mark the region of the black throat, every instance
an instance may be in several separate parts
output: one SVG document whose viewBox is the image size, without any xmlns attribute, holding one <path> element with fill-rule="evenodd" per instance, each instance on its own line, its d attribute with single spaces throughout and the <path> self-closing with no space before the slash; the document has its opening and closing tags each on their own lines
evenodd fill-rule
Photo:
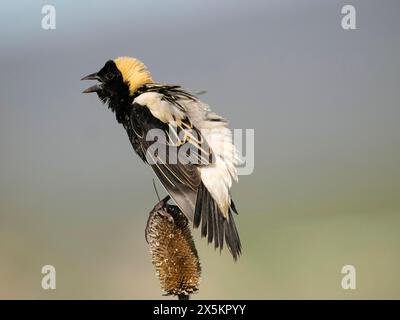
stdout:
<svg viewBox="0 0 400 320">
<path fill-rule="evenodd" d="M 122 123 L 130 113 L 132 109 L 132 104 L 134 97 L 129 96 L 125 97 L 115 96 L 113 96 L 108 99 L 107 103 L 109 108 L 115 113 L 116 119 L 119 123 Z"/>
</svg>

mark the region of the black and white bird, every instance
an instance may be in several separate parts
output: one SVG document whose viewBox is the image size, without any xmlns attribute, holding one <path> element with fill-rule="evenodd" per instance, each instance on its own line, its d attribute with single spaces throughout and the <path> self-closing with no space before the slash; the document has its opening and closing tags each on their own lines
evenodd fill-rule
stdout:
<svg viewBox="0 0 400 320">
<path fill-rule="evenodd" d="M 213 112 L 193 94 L 176 85 L 162 84 L 154 82 L 146 66 L 137 59 L 129 57 L 121 57 L 107 61 L 101 70 L 85 77 L 81 80 L 99 80 L 97 84 L 83 91 L 85 93 L 96 92 L 99 98 L 115 113 L 117 121 L 123 125 L 134 149 L 141 159 L 150 165 L 166 190 L 185 215 L 192 221 L 195 228 L 200 227 L 202 236 L 207 236 L 209 243 L 214 242 L 214 247 L 222 249 L 225 242 L 235 260 L 241 255 L 241 245 L 232 212 L 237 213 L 230 191 L 233 181 L 237 181 L 237 167 L 240 163 L 238 153 L 233 143 L 232 134 L 225 119 Z M 193 161 L 183 161 L 179 155 L 177 160 L 172 162 L 172 156 L 162 157 L 160 152 L 149 152 L 154 141 L 149 141 L 149 134 L 153 129 L 163 132 L 166 138 L 158 141 L 178 154 L 183 154 Z"/>
</svg>

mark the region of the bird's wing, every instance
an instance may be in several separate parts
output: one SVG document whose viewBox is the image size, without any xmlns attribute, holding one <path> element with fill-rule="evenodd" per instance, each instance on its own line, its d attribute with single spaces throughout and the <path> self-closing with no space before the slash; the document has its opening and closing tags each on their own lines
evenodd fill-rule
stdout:
<svg viewBox="0 0 400 320">
<path fill-rule="evenodd" d="M 157 117 L 153 115 L 147 105 L 141 104 L 134 102 L 130 118 L 131 122 L 132 130 L 135 135 L 134 139 L 141 149 L 141 154 L 143 154 L 146 162 L 150 165 L 165 188 L 186 216 L 193 220 L 196 203 L 197 191 L 201 183 L 201 176 L 197 166 L 206 165 L 210 156 L 205 150 L 199 150 L 206 147 L 201 145 L 198 140 L 194 137 L 195 133 L 188 120 L 181 121 L 177 125 L 170 122 L 166 123 L 162 121 Z"/>
<path fill-rule="evenodd" d="M 240 242 L 231 212 L 235 210 L 229 192 L 232 182 L 232 171 L 235 163 L 226 162 L 223 158 L 223 149 L 227 146 L 232 149 L 232 139 L 230 131 L 222 118 L 208 111 L 203 105 L 195 106 L 198 101 L 185 98 L 172 98 L 158 92 L 147 92 L 142 94 L 134 100 L 134 106 L 131 117 L 131 122 L 138 141 L 146 155 L 146 161 L 150 164 L 165 188 L 180 208 L 193 222 L 195 227 L 201 226 L 202 235 L 207 236 L 209 242 L 214 241 L 215 247 L 223 248 L 224 238 L 235 259 L 240 255 L 241 247 Z M 159 133 L 165 133 L 164 140 L 155 144 L 150 133 L 152 129 L 157 129 Z M 192 153 L 187 150 L 193 151 L 194 156 L 189 163 L 181 161 L 179 154 Z M 167 155 L 156 148 L 164 145 L 169 146 Z M 178 154 L 177 161 L 171 161 L 170 153 Z"/>
</svg>

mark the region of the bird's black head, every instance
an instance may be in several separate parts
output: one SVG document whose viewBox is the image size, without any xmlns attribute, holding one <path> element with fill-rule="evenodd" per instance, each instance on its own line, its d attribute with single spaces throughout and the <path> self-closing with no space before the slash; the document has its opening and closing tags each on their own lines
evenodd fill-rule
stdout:
<svg viewBox="0 0 400 320">
<path fill-rule="evenodd" d="M 87 93 L 96 92 L 99 97 L 104 103 L 108 103 L 109 107 L 114 111 L 120 108 L 121 106 L 132 102 L 134 96 L 138 88 L 145 84 L 153 82 L 152 81 L 150 74 L 144 64 L 135 58 L 125 57 L 121 57 L 114 60 L 110 60 L 106 62 L 103 68 L 99 71 L 82 78 L 81 80 L 98 80 L 99 83 L 83 91 L 83 93 Z"/>
<path fill-rule="evenodd" d="M 97 72 L 84 77 L 80 80 L 97 80 L 100 82 L 83 91 L 83 93 L 89 93 L 96 92 L 99 97 L 104 103 L 108 103 L 111 109 L 115 109 L 114 103 L 122 103 L 129 99 L 129 85 L 125 82 L 121 73 L 118 69 L 114 61 L 110 60 L 106 62 L 103 68 L 102 68 Z"/>
</svg>

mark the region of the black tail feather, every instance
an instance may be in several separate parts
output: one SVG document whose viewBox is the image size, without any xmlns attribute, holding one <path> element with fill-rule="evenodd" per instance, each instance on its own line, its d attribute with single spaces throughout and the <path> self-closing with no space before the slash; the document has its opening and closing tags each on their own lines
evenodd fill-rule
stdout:
<svg viewBox="0 0 400 320">
<path fill-rule="evenodd" d="M 201 222 L 201 233 L 203 237 L 207 237 L 208 242 L 210 243 L 214 241 L 214 247 L 222 250 L 225 242 L 235 261 L 237 260 L 241 253 L 241 245 L 239 236 L 235 224 L 232 213 L 232 211 L 237 213 L 233 200 L 229 209 L 227 218 L 224 217 L 215 201 L 209 192 L 203 184 L 201 184 L 198 190 L 194 218 L 194 226 L 195 228 L 199 227 Z"/>
<path fill-rule="evenodd" d="M 200 225 L 201 220 L 202 208 L 203 202 L 201 201 L 196 200 L 195 211 L 194 216 L 193 223 L 196 228 Z M 197 199 L 201 198 L 203 197 L 202 192 L 203 192 L 203 188 L 199 188 L 198 192 L 197 193 Z"/>
<path fill-rule="evenodd" d="M 238 212 L 236 208 L 236 206 L 233 200 L 231 198 L 231 208 L 234 213 L 238 214 Z"/>
</svg>

